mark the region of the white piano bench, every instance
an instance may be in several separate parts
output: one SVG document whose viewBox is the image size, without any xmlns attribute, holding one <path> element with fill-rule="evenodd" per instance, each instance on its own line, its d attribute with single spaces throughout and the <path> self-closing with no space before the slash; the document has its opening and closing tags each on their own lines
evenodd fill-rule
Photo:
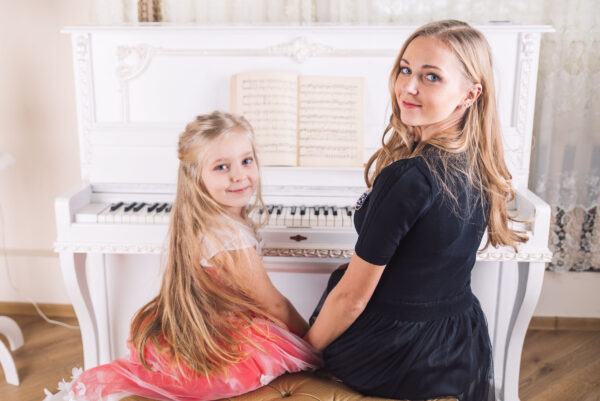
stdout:
<svg viewBox="0 0 600 401">
<path fill-rule="evenodd" d="M 11 350 L 13 351 L 19 348 L 23 345 L 23 336 L 21 331 L 16 322 L 11 318 L 4 316 L 0 316 L 0 334 L 4 335 L 7 339 Z M 20 384 L 17 370 L 13 359 L 11 353 L 4 343 L 5 342 L 0 341 L 0 363 L 4 372 L 7 383 L 17 386 Z"/>
</svg>

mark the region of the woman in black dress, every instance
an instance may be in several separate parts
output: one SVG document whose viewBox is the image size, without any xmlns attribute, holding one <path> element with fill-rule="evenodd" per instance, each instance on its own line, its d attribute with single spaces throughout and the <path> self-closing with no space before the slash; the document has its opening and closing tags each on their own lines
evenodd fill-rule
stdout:
<svg viewBox="0 0 600 401">
<path fill-rule="evenodd" d="M 423 399 L 450 396 L 462 401 L 495 400 L 492 379 L 492 354 L 486 321 L 478 301 L 470 289 L 470 275 L 486 227 L 488 244 L 515 246 L 526 239 L 525 234 L 510 229 L 506 205 L 514 196 L 510 175 L 504 162 L 500 125 L 496 107 L 491 52 L 487 42 L 481 33 L 463 22 L 450 20 L 431 23 L 420 28 L 408 38 L 400 51 L 390 77 L 392 113 L 379 150 L 369 160 L 364 174 L 369 191 L 358 201 L 354 223 L 359 236 L 349 266 L 333 273 L 323 298 L 312 319 L 313 325 L 304 338 L 323 352 L 327 370 L 353 388 L 365 394 L 396 399 Z"/>
</svg>

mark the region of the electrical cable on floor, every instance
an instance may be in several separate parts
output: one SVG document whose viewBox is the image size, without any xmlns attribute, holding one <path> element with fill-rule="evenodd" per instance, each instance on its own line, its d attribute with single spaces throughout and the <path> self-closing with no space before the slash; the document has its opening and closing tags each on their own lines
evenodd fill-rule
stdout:
<svg viewBox="0 0 600 401">
<path fill-rule="evenodd" d="M 0 204 L 0 225 L 1 243 L 0 243 L 2 250 L 6 273 L 7 275 L 8 281 L 13 290 L 17 292 L 17 294 L 24 298 L 33 305 L 36 310 L 41 317 L 47 322 L 53 324 L 65 327 L 71 329 L 79 329 L 79 326 L 75 325 L 71 325 L 63 322 L 51 319 L 41 310 L 35 301 L 28 296 L 23 294 L 22 293 L 19 288 L 16 287 L 12 279 L 9 266 L 6 248 L 5 238 L 4 231 L 4 223 L 3 210 Z"/>
</svg>

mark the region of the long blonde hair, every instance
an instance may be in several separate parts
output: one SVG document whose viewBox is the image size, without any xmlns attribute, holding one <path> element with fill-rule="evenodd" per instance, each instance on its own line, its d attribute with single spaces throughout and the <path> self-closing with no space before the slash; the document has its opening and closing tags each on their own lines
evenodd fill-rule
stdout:
<svg viewBox="0 0 600 401">
<path fill-rule="evenodd" d="M 253 131 L 249 123 L 242 117 L 216 111 L 208 115 L 201 115 L 187 125 L 185 131 L 179 136 L 178 151 L 179 165 L 176 195 L 172 210 L 169 238 L 169 252 L 159 295 L 139 310 L 133 320 L 131 328 L 131 341 L 145 367 L 149 368 L 144 354 L 149 340 L 159 352 L 166 353 L 184 374 L 190 371 L 205 375 L 226 370 L 227 365 L 238 362 L 246 356 L 240 345 L 252 342 L 238 331 L 248 326 L 254 317 L 270 318 L 254 301 L 236 273 L 248 261 L 230 252 L 217 252 L 226 249 L 225 240 L 231 240 L 232 233 L 239 233 L 239 229 L 225 211 L 209 194 L 201 178 L 206 145 L 233 129 L 241 128 L 253 139 Z M 253 208 L 264 208 L 259 183 Z M 210 260 L 211 268 L 201 266 L 203 260 Z"/>
<path fill-rule="evenodd" d="M 397 57 L 389 79 L 392 113 L 382 138 L 382 147 L 371 156 L 365 168 L 365 181 L 370 188 L 375 178 L 384 167 L 397 160 L 422 156 L 449 199 L 457 200 L 455 184 L 465 178 L 468 185 L 480 193 L 481 203 L 487 206 L 488 245 L 506 245 L 515 248 L 518 243 L 527 241 L 525 233 L 508 228 L 508 221 L 517 221 L 507 213 L 507 205 L 514 197 L 510 174 L 504 160 L 501 128 L 496 103 L 491 51 L 488 43 L 482 33 L 463 22 L 454 20 L 443 20 L 424 25 L 416 31 L 406 40 Z M 448 47 L 462 64 L 465 76 L 473 83 L 481 83 L 482 93 L 466 111 L 457 131 L 451 135 L 438 136 L 418 143 L 414 148 L 416 127 L 404 125 L 400 117 L 401 111 L 396 98 L 394 85 L 400 71 L 400 62 L 409 44 L 419 36 L 435 38 Z M 442 177 L 432 165 L 432 158 L 442 166 Z M 440 157 L 427 157 L 435 154 Z"/>
</svg>

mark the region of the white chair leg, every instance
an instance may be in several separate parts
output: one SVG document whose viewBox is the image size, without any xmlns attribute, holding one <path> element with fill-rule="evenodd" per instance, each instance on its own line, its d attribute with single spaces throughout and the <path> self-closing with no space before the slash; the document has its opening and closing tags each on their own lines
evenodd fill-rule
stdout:
<svg viewBox="0 0 600 401">
<path fill-rule="evenodd" d="M 18 375 L 14 361 L 10 352 L 4 343 L 0 340 L 0 363 L 4 372 L 7 383 L 18 386 L 20 384 Z"/>
<path fill-rule="evenodd" d="M 15 350 L 21 347 L 24 342 L 22 333 L 19 327 L 16 322 L 12 319 L 8 317 L 4 316 L 0 316 L 0 333 L 4 335 L 8 340 L 11 350 Z"/>
</svg>

